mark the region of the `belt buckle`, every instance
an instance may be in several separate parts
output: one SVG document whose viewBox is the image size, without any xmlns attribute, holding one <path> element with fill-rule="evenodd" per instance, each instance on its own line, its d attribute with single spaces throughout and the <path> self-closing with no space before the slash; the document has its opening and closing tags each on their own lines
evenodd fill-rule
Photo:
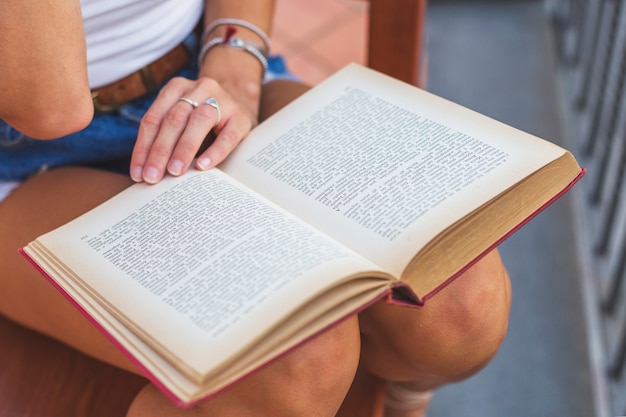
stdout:
<svg viewBox="0 0 626 417">
<path fill-rule="evenodd" d="M 97 113 L 110 113 L 116 110 L 119 106 L 115 105 L 107 105 L 100 103 L 99 98 L 98 100 L 99 92 L 95 90 L 92 90 L 91 92 L 94 109 Z"/>
</svg>

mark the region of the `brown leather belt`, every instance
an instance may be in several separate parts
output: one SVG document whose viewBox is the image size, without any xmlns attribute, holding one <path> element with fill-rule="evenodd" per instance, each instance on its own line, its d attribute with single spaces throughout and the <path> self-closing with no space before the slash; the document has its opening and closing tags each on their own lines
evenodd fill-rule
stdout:
<svg viewBox="0 0 626 417">
<path fill-rule="evenodd" d="M 162 83 L 184 68 L 189 62 L 191 55 L 186 47 L 182 43 L 157 60 L 135 72 L 119 80 L 105 86 L 97 88 L 92 90 L 92 96 L 95 110 L 98 112 L 109 112 L 130 101 L 154 91 Z"/>
</svg>

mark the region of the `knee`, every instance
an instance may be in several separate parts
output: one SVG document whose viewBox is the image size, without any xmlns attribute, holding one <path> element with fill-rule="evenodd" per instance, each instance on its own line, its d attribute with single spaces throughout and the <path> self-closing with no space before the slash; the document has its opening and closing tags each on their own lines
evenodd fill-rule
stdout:
<svg viewBox="0 0 626 417">
<path fill-rule="evenodd" d="M 495 355 L 506 335 L 508 324 L 511 300 L 511 291 L 509 277 L 500 260 L 496 252 L 477 264 L 448 287 L 427 302 L 423 312 L 426 317 L 422 317 L 418 322 L 422 327 L 415 332 L 415 336 L 419 337 L 422 343 L 426 342 L 430 349 L 431 360 L 429 365 L 434 373 L 444 376 L 452 381 L 466 378 L 486 366 Z M 408 350 L 407 356 L 421 366 L 423 359 L 419 357 L 420 352 Z M 424 320 L 428 320 L 428 325 L 424 326 Z"/>
<path fill-rule="evenodd" d="M 360 346 L 360 339 L 357 320 L 354 316 L 314 338 L 216 398 L 214 402 L 208 401 L 206 405 L 210 407 L 220 406 L 220 400 L 224 405 L 222 409 L 212 408 L 214 414 L 208 413 L 202 415 L 247 415 L 275 417 L 286 416 L 334 416 L 346 395 L 353 380 L 358 365 Z"/>
<path fill-rule="evenodd" d="M 327 331 L 297 349 L 283 359 L 276 370 L 279 376 L 276 391 L 285 408 L 271 415 L 300 416 L 334 416 L 342 403 L 353 381 L 359 361 L 360 351 L 360 338 L 357 319 L 354 317 Z M 286 395 L 286 391 L 293 390 Z"/>
<path fill-rule="evenodd" d="M 126 417 L 161 416 L 256 416 L 260 417 L 323 416 L 331 417 L 335 415 L 351 384 L 358 364 L 359 338 L 358 326 L 356 317 L 345 321 L 301 346 L 220 394 L 205 401 L 188 410 L 179 409 L 153 386 L 149 385 L 136 397 Z"/>
<path fill-rule="evenodd" d="M 504 339 L 507 330 L 511 299 L 509 278 L 496 251 L 492 252 L 456 280 L 426 302 L 422 309 L 411 309 L 380 304 L 369 310 L 362 321 L 364 347 L 363 356 L 369 367 L 382 377 L 392 380 L 417 380 L 425 377 L 435 385 L 464 379 L 481 369 L 492 359 Z M 395 359 L 380 361 L 380 357 L 391 357 Z"/>
<path fill-rule="evenodd" d="M 440 361 L 434 363 L 442 374 L 449 376 L 450 380 L 459 380 L 470 376 L 486 366 L 494 357 L 505 338 L 508 327 L 509 310 L 510 304 L 506 299 L 506 295 L 498 292 L 488 297 L 475 298 L 469 294 L 456 299 L 459 306 L 458 314 L 452 316 L 450 320 L 445 320 L 443 325 L 434 341 L 434 345 L 440 352 Z"/>
</svg>

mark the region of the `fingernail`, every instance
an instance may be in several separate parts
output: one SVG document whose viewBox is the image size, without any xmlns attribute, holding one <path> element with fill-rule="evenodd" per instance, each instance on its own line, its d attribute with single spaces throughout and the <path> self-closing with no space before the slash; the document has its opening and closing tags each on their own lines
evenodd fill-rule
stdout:
<svg viewBox="0 0 626 417">
<path fill-rule="evenodd" d="M 208 169 L 211 163 L 211 162 L 210 158 L 206 157 L 202 157 L 197 160 L 197 165 L 199 169 L 204 170 Z"/>
<path fill-rule="evenodd" d="M 132 179 L 136 182 L 141 182 L 143 181 L 142 174 L 142 169 L 140 166 L 136 166 L 136 167 L 131 168 L 130 175 Z"/>
<path fill-rule="evenodd" d="M 184 165 L 182 161 L 178 160 L 171 160 L 168 166 L 168 172 L 173 175 L 177 176 L 181 174 L 184 167 Z"/>
<path fill-rule="evenodd" d="M 154 183 L 158 182 L 160 176 L 159 172 L 156 168 L 152 167 L 149 167 L 144 170 L 143 175 L 144 180 L 149 183 Z"/>
</svg>

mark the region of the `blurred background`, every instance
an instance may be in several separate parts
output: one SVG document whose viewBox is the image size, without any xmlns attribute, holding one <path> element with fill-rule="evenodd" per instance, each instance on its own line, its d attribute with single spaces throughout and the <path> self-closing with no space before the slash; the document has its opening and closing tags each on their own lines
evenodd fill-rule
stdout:
<svg viewBox="0 0 626 417">
<path fill-rule="evenodd" d="M 487 368 L 472 379 L 438 390 L 428 417 L 453 416 L 511 417 L 532 416 L 605 417 L 626 415 L 626 389 L 622 376 L 626 353 L 626 314 L 622 283 L 626 261 L 626 192 L 622 180 L 625 155 L 626 104 L 622 104 L 626 48 L 626 8 L 621 0 L 430 0 L 427 5 L 423 41 L 428 90 L 513 126 L 569 148 L 589 173 L 573 190 L 500 246 L 513 283 L 513 302 L 509 333 L 499 353 Z M 307 83 L 315 84 L 351 61 L 368 65 L 368 1 L 353 0 L 277 0 L 277 17 L 272 35 L 274 52 L 284 55 L 289 69 Z M 406 40 L 398 34 L 387 44 L 390 49 L 403 45 Z"/>
</svg>

